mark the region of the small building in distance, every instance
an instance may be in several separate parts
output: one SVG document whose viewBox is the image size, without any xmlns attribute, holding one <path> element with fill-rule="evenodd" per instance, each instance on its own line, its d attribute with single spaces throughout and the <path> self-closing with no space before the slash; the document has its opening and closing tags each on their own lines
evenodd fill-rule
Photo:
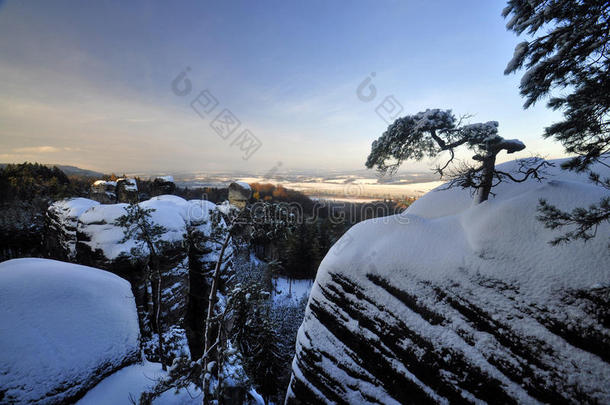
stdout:
<svg viewBox="0 0 610 405">
<path fill-rule="evenodd" d="M 139 201 L 138 188 L 137 184 L 136 179 L 132 178 L 119 178 L 116 183 L 116 191 L 117 201 L 120 203 L 135 203 Z"/>
<path fill-rule="evenodd" d="M 244 182 L 238 181 L 230 184 L 228 188 L 229 192 L 228 196 L 230 204 L 231 204 L 241 209 L 245 208 L 246 205 L 250 198 L 251 198 L 252 192 L 250 185 Z"/>
<path fill-rule="evenodd" d="M 102 204 L 113 204 L 117 202 L 117 198 L 116 191 L 117 182 L 113 181 L 97 180 L 91 186 L 89 194 L 89 198 Z"/>
<path fill-rule="evenodd" d="M 168 194 L 173 194 L 176 187 L 174 181 L 173 176 L 158 176 L 153 180 L 151 188 L 151 196 L 156 196 Z"/>
</svg>

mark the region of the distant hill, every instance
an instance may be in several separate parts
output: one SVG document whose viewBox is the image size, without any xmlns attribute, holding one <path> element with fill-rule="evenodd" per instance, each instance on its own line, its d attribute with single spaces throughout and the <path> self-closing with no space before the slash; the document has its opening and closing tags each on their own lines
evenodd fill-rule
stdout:
<svg viewBox="0 0 610 405">
<path fill-rule="evenodd" d="M 100 178 L 105 175 L 102 173 L 69 165 L 49 164 L 44 164 L 44 166 L 51 168 L 54 166 L 56 166 L 61 170 L 68 176 L 73 175 L 88 177 Z M 4 168 L 8 163 L 0 163 L 0 168 Z"/>
</svg>

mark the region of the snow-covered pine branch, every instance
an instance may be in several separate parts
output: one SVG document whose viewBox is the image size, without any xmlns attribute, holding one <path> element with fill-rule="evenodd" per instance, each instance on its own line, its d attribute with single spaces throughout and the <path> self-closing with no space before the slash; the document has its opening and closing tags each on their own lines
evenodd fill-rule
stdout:
<svg viewBox="0 0 610 405">
<path fill-rule="evenodd" d="M 463 145 L 475 152 L 473 159 L 478 164 L 463 166 L 457 169 L 453 166 L 450 185 L 473 188 L 477 191 L 476 202 L 480 203 L 488 199 L 495 176 L 495 164 L 497 155 L 502 151 L 513 153 L 524 149 L 525 145 L 517 139 L 505 139 L 498 135 L 498 122 L 494 121 L 462 125 L 462 119 L 457 120 L 450 110 L 430 109 L 423 112 L 399 118 L 372 144 L 371 152 L 366 163 L 367 168 L 375 167 L 382 173 L 395 172 L 404 160 L 421 160 L 425 158 L 433 158 L 446 151 L 449 155 L 445 163 L 437 167 L 436 171 L 442 178 L 455 159 L 455 149 Z"/>
</svg>

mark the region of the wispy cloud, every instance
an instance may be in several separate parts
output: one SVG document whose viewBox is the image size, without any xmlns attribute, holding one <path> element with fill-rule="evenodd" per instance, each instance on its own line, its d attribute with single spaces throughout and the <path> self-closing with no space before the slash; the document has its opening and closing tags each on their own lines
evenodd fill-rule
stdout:
<svg viewBox="0 0 610 405">
<path fill-rule="evenodd" d="M 25 147 L 12 149 L 15 154 L 29 154 L 50 153 L 56 153 L 61 151 L 63 149 L 51 146 L 36 146 L 32 147 Z"/>
</svg>

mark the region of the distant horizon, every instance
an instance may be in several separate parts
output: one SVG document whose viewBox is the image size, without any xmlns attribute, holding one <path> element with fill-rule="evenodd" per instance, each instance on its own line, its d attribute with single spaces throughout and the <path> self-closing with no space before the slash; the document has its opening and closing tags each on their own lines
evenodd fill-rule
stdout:
<svg viewBox="0 0 610 405">
<path fill-rule="evenodd" d="M 71 164 L 54 162 L 24 161 L 8 162 L 0 162 L 0 166 L 11 164 L 22 164 L 26 163 L 37 164 L 41 164 L 47 166 L 72 167 L 77 169 L 99 173 L 103 175 L 121 174 L 130 175 L 148 175 L 152 176 L 157 175 L 177 175 L 212 174 L 217 175 L 224 174 L 265 175 L 269 171 L 261 170 L 255 170 L 251 171 L 243 170 L 220 169 L 212 170 L 182 170 L 178 169 L 172 170 L 140 171 L 103 170 Z M 330 175 L 334 173 L 342 174 L 357 173 L 366 173 L 376 177 L 378 173 L 375 169 L 360 168 L 350 169 L 335 169 L 331 168 L 327 169 L 305 168 L 283 168 L 280 166 L 273 171 L 276 175 L 291 174 L 297 174 L 318 173 Z M 433 169 L 409 170 L 401 167 L 396 174 L 397 176 L 409 174 L 427 174 L 434 175 Z M 390 177 L 389 173 L 386 177 Z"/>
</svg>

